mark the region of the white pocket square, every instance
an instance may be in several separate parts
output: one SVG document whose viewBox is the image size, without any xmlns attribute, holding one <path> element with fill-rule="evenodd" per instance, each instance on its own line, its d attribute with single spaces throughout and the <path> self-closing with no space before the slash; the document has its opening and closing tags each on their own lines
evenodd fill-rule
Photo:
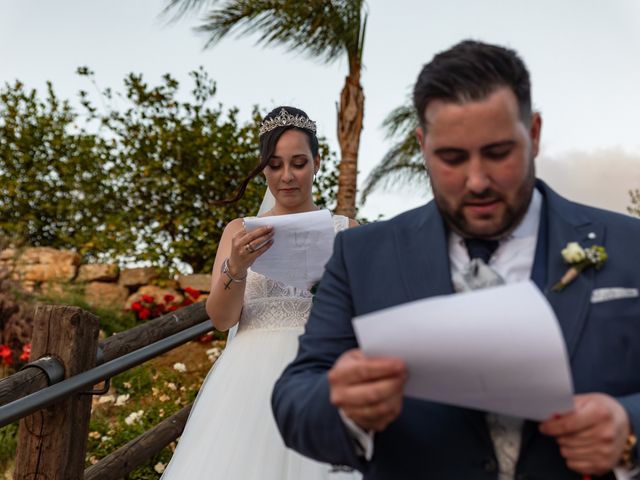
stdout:
<svg viewBox="0 0 640 480">
<path fill-rule="evenodd" d="M 592 291 L 591 299 L 591 303 L 599 303 L 613 300 L 629 298 L 635 298 L 640 296 L 640 291 L 636 288 L 627 288 L 615 287 L 613 288 L 599 288 Z"/>
</svg>

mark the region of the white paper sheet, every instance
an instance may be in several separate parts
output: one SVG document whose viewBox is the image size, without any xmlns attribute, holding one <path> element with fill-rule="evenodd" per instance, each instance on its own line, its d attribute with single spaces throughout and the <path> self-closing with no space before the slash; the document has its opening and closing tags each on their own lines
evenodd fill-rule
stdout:
<svg viewBox="0 0 640 480">
<path fill-rule="evenodd" d="M 332 217 L 327 209 L 304 213 L 263 217 L 248 217 L 244 219 L 245 229 L 251 231 L 261 226 L 272 225 L 274 229 L 273 245 L 262 255 L 256 259 L 251 269 L 268 277 L 288 285 L 300 288 L 307 289 L 320 280 L 326 263 L 331 255 L 335 235 Z"/>
<path fill-rule="evenodd" d="M 573 409 L 572 393 L 573 388 L 565 345 L 555 314 L 542 294 L 531 281 L 416 301 L 354 318 L 354 328 L 361 347 L 367 356 L 390 356 L 402 358 L 407 364 L 409 375 L 405 390 L 406 395 L 434 401 L 535 420 L 546 420 L 554 414 L 566 413 Z"/>
</svg>

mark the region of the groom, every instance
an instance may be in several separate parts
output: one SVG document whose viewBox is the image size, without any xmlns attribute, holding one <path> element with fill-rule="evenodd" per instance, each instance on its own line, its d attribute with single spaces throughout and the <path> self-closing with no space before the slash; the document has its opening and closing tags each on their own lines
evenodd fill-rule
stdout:
<svg viewBox="0 0 640 480">
<path fill-rule="evenodd" d="M 534 160 L 539 148 L 541 117 L 531 109 L 529 72 L 514 50 L 467 40 L 438 55 L 421 71 L 414 89 L 414 103 L 419 119 L 417 135 L 434 194 L 434 201 L 389 220 L 348 230 L 337 236 L 333 255 L 327 265 L 297 356 L 276 384 L 272 399 L 276 420 L 286 444 L 306 455 L 322 461 L 354 466 L 369 480 L 430 479 L 579 479 L 584 475 L 613 478 L 612 468 L 631 469 L 638 454 L 634 433 L 640 433 L 640 220 L 572 203 L 535 178 Z M 451 294 L 483 285 L 473 277 L 479 272 L 508 283 L 532 279 L 546 296 L 559 320 L 569 355 L 576 396 L 573 412 L 538 423 L 403 396 L 403 387 L 409 373 L 397 358 L 368 358 L 359 350 L 350 320 L 356 316 L 430 296 Z M 609 255 L 602 269 L 586 268 L 559 293 L 550 289 L 568 271 L 561 252 L 572 241 L 584 247 L 601 244 Z"/>
</svg>

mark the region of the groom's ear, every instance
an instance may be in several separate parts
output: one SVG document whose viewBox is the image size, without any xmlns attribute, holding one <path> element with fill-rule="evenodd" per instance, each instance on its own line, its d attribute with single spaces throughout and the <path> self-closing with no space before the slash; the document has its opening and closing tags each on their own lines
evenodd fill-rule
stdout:
<svg viewBox="0 0 640 480">
<path fill-rule="evenodd" d="M 424 131 L 422 127 L 418 126 L 415 131 L 416 138 L 421 150 L 423 150 L 424 136 Z"/>
</svg>

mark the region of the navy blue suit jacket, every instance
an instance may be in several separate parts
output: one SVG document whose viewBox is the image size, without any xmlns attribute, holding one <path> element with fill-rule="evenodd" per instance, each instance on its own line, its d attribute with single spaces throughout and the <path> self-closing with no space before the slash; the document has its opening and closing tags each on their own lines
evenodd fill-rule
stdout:
<svg viewBox="0 0 640 480">
<path fill-rule="evenodd" d="M 366 480 L 435 479 L 497 479 L 496 460 L 483 412 L 405 397 L 401 415 L 382 432 L 375 435 L 373 459 L 368 462 L 358 456 L 337 411 L 330 403 L 327 372 L 342 352 L 357 347 L 351 321 L 355 316 L 422 298 L 453 293 L 445 227 L 434 201 L 387 221 L 361 226 L 337 235 L 333 255 L 327 264 L 296 359 L 289 365 L 275 386 L 272 399 L 275 417 L 286 444 L 308 456 L 329 463 L 350 465 L 364 472 Z M 591 292 L 597 288 L 623 287 L 640 289 L 640 220 L 574 203 L 561 197 L 539 180 L 537 187 L 543 195 L 543 218 L 534 263 L 535 278 L 558 317 L 570 357 L 575 393 L 604 392 L 617 398 L 628 411 L 634 430 L 640 433 L 640 298 L 626 298 L 591 304 Z M 567 469 L 554 439 L 540 434 L 534 422 L 525 422 L 517 474 L 518 479 L 580 479 L 579 475 Z M 594 244 L 604 245 L 610 257 L 602 270 L 588 269 L 561 292 L 550 292 L 551 287 L 568 269 L 559 252 L 572 240 L 586 246 Z"/>
</svg>

